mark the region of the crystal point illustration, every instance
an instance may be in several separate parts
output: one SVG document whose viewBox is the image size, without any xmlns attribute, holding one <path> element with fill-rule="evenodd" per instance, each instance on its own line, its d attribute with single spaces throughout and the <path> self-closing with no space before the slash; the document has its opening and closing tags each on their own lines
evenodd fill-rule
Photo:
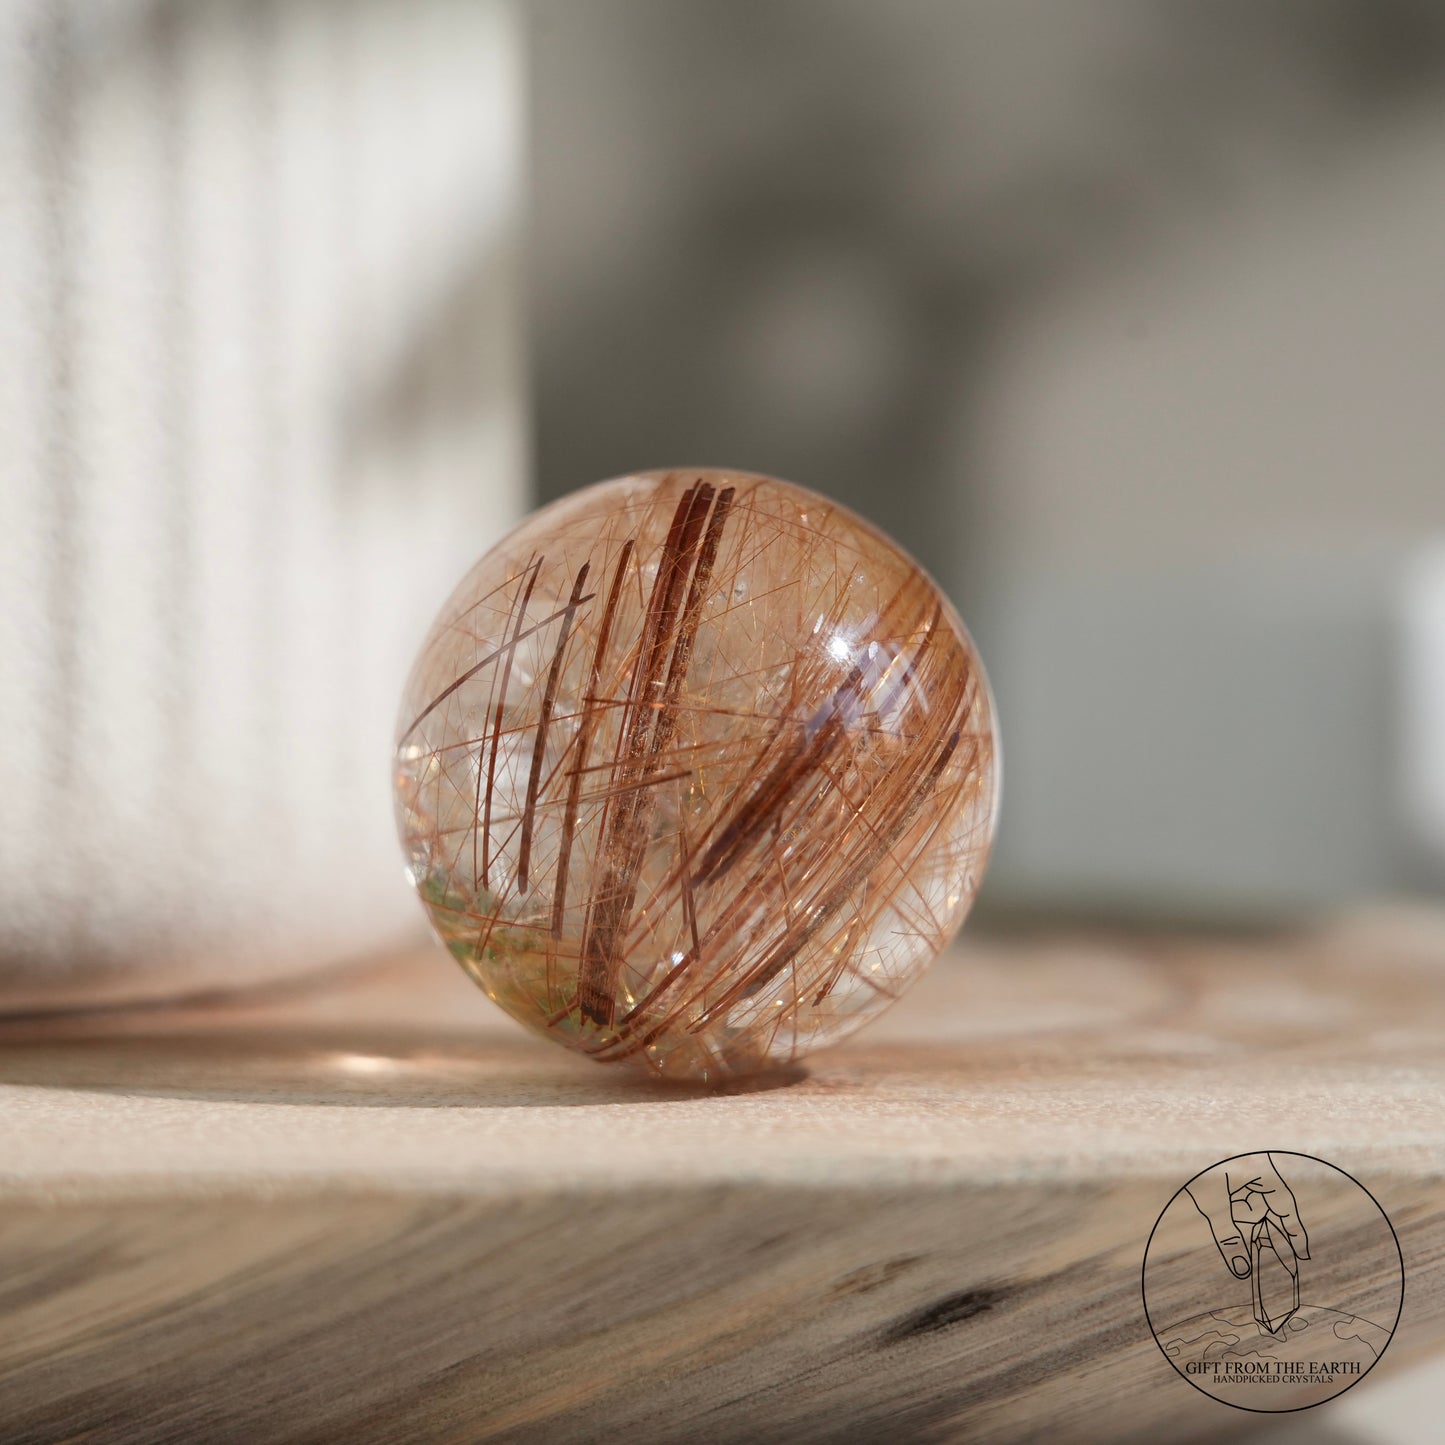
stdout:
<svg viewBox="0 0 1445 1445">
<path fill-rule="evenodd" d="M 405 690 L 394 757 L 398 820 L 409 869 L 438 935 L 493 1000 L 527 1025 L 599 1061 L 632 1060 L 666 1076 L 713 1080 L 781 1065 L 860 1026 L 903 992 L 954 934 L 972 901 L 991 845 L 998 785 L 992 704 L 980 659 L 952 608 L 925 573 L 885 536 L 843 507 L 807 490 L 752 474 L 694 470 L 636 475 L 587 489 L 535 514 L 476 565 L 450 598 L 425 642 Z"/>
<path fill-rule="evenodd" d="M 1300 1306 L 1298 1263 L 1287 1235 L 1264 1219 L 1254 1226 L 1251 1236 L 1251 1270 L 1253 1313 L 1259 1328 L 1272 1335 L 1277 1335 Z"/>
</svg>

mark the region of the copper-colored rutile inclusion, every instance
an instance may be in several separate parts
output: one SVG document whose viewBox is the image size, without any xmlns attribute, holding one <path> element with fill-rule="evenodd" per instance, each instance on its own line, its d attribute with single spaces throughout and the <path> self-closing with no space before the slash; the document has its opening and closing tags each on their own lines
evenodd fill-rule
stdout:
<svg viewBox="0 0 1445 1445">
<path fill-rule="evenodd" d="M 494 1001 L 523 1023 L 600 1061 L 631 1060 L 670 1077 L 713 1080 L 783 1064 L 862 1025 L 910 985 L 957 930 L 974 896 L 992 837 L 997 792 L 991 701 L 979 658 L 953 609 L 925 573 L 881 533 L 838 504 L 796 486 L 751 474 L 695 470 L 636 475 L 588 488 L 536 513 L 471 569 L 432 627 L 406 687 L 395 750 L 397 814 L 411 874 L 441 940 Z"/>
</svg>

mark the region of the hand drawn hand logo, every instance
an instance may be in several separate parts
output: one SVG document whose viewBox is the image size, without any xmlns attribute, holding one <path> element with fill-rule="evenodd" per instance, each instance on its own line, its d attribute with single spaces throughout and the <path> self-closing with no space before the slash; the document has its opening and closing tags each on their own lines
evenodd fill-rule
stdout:
<svg viewBox="0 0 1445 1445">
<path fill-rule="evenodd" d="M 1267 1153 L 1232 1158 L 1196 1177 L 1187 1187 L 1194 1204 L 1206 1220 L 1225 1265 L 1237 1279 L 1252 1278 L 1254 1317 L 1262 1329 L 1275 1335 L 1299 1306 L 1298 1263 L 1310 1258 L 1308 1238 L 1293 1194 Z"/>
</svg>

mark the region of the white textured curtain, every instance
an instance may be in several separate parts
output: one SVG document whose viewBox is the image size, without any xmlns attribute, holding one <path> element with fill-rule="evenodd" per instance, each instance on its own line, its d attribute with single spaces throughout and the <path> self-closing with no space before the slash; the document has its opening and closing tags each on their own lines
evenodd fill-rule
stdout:
<svg viewBox="0 0 1445 1445">
<path fill-rule="evenodd" d="M 410 651 L 456 576 L 519 512 L 524 465 L 515 238 L 521 100 L 518 32 L 511 6 L 491 0 L 9 0 L 0 12 L 0 1010 L 225 987 L 382 948 L 417 925 L 390 824 L 389 740 Z"/>
</svg>

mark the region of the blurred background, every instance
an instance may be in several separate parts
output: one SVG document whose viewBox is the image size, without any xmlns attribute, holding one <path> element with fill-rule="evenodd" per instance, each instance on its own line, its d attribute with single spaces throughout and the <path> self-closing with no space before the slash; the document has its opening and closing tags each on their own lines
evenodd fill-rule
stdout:
<svg viewBox="0 0 1445 1445">
<path fill-rule="evenodd" d="M 766 470 L 841 498 L 890 529 L 945 585 L 978 638 L 999 698 L 1006 776 L 998 850 L 980 908 L 1229 923 L 1282 919 L 1381 895 L 1434 892 L 1445 880 L 1445 569 L 1434 539 L 1445 536 L 1445 284 L 1445 6 L 1434 0 L 1091 0 L 900 0 L 591 0 L 535 0 L 531 8 L 531 313 L 538 495 L 637 467 L 695 462 Z"/>
<path fill-rule="evenodd" d="M 892 531 L 948 589 L 979 640 L 999 697 L 1007 770 L 997 858 L 980 903 L 997 917 L 1061 915 L 1231 925 L 1290 920 L 1383 898 L 1433 897 L 1445 881 L 1445 286 L 1445 7 L 1436 0 L 896 0 L 260 0 L 15 0 L 0 16 L 0 506 L 0 698 L 8 747 L 0 757 L 0 985 L 10 1008 L 224 985 L 380 949 L 421 927 L 392 840 L 387 766 L 394 700 L 424 627 L 463 568 L 532 504 L 626 470 L 693 463 L 765 470 L 840 498 Z"/>
</svg>

